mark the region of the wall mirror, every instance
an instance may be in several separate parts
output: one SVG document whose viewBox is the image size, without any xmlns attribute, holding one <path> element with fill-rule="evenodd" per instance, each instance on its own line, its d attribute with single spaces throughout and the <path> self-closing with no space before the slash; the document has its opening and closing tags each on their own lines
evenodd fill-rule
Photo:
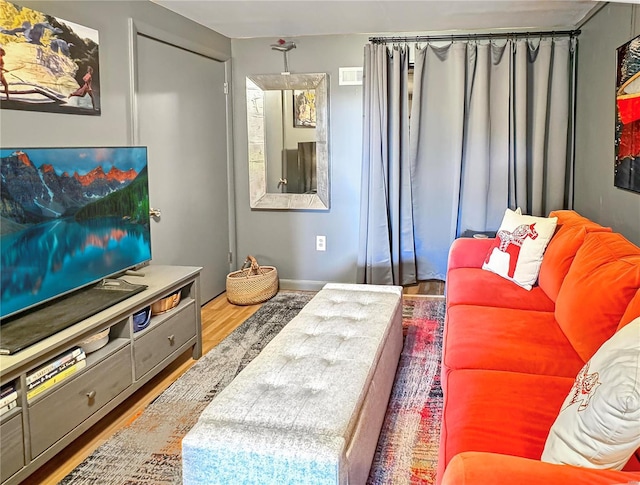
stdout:
<svg viewBox="0 0 640 485">
<path fill-rule="evenodd" d="M 248 75 L 246 83 L 249 176 L 250 186 L 250 207 L 256 209 L 292 209 L 325 210 L 329 208 L 329 189 L 328 98 L 327 77 L 326 73 L 302 74 L 285 74 Z"/>
</svg>

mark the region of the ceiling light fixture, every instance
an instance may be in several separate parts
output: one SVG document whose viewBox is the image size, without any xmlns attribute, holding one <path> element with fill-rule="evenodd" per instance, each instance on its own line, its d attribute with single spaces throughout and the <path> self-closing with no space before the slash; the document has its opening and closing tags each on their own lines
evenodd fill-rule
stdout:
<svg viewBox="0 0 640 485">
<path fill-rule="evenodd" d="M 281 74 L 290 74 L 288 63 L 288 52 L 292 49 L 296 48 L 295 42 L 291 41 L 287 41 L 283 39 L 279 39 L 276 44 L 271 44 L 271 49 L 282 52 L 284 56 L 284 72 Z"/>
</svg>

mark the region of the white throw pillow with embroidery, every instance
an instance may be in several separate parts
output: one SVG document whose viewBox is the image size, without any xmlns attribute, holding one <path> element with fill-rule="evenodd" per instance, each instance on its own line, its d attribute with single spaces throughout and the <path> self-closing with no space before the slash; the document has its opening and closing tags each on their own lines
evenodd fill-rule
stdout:
<svg viewBox="0 0 640 485">
<path fill-rule="evenodd" d="M 558 217 L 548 218 L 523 215 L 511 210 L 507 209 L 493 244 L 488 253 L 482 268 L 493 272 L 512 281 L 528 290 L 536 283 L 545 250 L 555 231 Z"/>
<path fill-rule="evenodd" d="M 542 461 L 558 464 L 566 464 L 591 468 L 621 470 L 635 451 L 640 447 L 640 318 L 636 318 L 604 343 L 579 373 L 549 433 L 542 456 Z"/>
</svg>

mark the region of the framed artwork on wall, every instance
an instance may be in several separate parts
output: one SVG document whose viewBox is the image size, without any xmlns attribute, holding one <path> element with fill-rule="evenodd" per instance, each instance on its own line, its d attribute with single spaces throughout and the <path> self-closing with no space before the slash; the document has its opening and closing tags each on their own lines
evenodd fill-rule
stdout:
<svg viewBox="0 0 640 485">
<path fill-rule="evenodd" d="M 308 90 L 293 90 L 294 124 L 294 128 L 316 128 L 316 110 L 315 89 L 310 89 Z"/>
<path fill-rule="evenodd" d="M 0 0 L 0 108 L 7 109 L 90 115 L 101 115 L 100 93 L 99 44 L 98 31 L 90 28 L 6 1 Z"/>
<path fill-rule="evenodd" d="M 640 193 L 640 35 L 616 49 L 617 51 L 616 100 L 615 145 L 614 178 L 614 186 Z"/>
</svg>

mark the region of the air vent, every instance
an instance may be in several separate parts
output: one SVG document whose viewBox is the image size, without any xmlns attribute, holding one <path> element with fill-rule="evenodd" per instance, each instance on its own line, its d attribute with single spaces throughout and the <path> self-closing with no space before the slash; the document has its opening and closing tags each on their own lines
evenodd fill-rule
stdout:
<svg viewBox="0 0 640 485">
<path fill-rule="evenodd" d="M 363 79 L 363 67 L 339 67 L 339 85 L 362 85 Z"/>
</svg>

